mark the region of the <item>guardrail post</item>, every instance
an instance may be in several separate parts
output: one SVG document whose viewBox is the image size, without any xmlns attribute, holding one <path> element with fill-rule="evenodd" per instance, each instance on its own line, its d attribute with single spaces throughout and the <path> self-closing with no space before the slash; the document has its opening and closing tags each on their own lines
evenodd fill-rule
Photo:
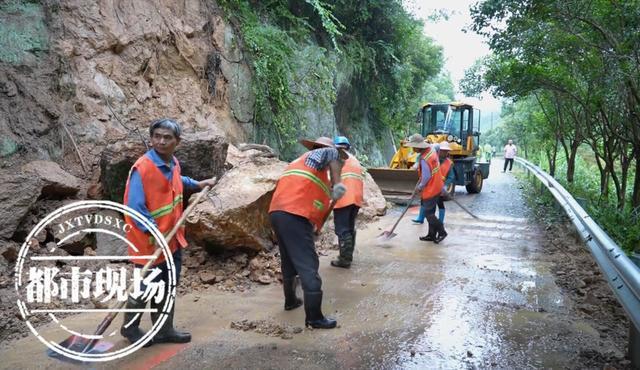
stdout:
<svg viewBox="0 0 640 370">
<path fill-rule="evenodd" d="M 629 341 L 628 356 L 631 363 L 632 368 L 640 369 L 640 334 L 633 324 L 630 325 Z"/>
</svg>

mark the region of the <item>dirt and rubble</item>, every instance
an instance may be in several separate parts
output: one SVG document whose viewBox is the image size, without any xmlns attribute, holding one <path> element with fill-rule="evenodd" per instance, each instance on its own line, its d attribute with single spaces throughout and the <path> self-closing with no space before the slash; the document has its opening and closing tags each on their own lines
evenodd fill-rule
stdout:
<svg viewBox="0 0 640 370">
<path fill-rule="evenodd" d="M 297 326 L 284 325 L 272 319 L 260 320 L 251 320 L 245 319 L 243 320 L 231 322 L 230 327 L 232 329 L 244 331 L 253 331 L 257 333 L 273 337 L 278 337 L 287 340 L 292 339 L 295 334 L 302 333 L 303 329 Z"/>
<path fill-rule="evenodd" d="M 602 345 L 597 349 L 584 349 L 579 352 L 580 364 L 586 368 L 631 369 L 630 362 L 626 355 L 630 322 L 624 310 L 617 300 L 609 285 L 603 277 L 599 267 L 585 244 L 583 243 L 570 220 L 556 207 L 538 197 L 540 191 L 521 181 L 520 189 L 525 189 L 529 203 L 533 206 L 531 211 L 537 221 L 543 225 L 543 250 L 552 265 L 552 271 L 556 283 L 573 302 L 572 313 L 587 322 L 599 332 L 601 344 L 607 342 L 616 344 L 616 350 L 612 350 L 609 346 Z"/>
<path fill-rule="evenodd" d="M 194 214 L 187 221 L 187 236 L 191 244 L 184 250 L 181 280 L 177 290 L 180 295 L 196 292 L 206 294 L 208 289 L 232 292 L 244 292 L 258 285 L 279 284 L 281 280 L 279 251 L 267 217 L 268 205 L 277 180 L 287 164 L 271 157 L 259 156 L 255 150 L 239 150 L 218 135 L 184 139 L 179 154 L 190 163 L 205 162 L 211 166 L 199 169 L 195 176 L 221 176 L 222 180 L 214 190 L 197 205 Z M 25 336 L 29 329 L 22 322 L 16 306 L 16 294 L 13 286 L 15 262 L 22 243 L 33 226 L 55 209 L 75 201 L 87 193 L 78 194 L 82 181 L 70 176 L 54 163 L 34 162 L 25 167 L 30 171 L 39 166 L 47 169 L 38 175 L 38 187 L 33 190 L 38 196 L 31 198 L 29 206 L 24 208 L 19 222 L 12 225 L 8 233 L 12 238 L 1 243 L 0 276 L 0 306 L 2 322 L 0 329 L 0 342 Z M 56 250 L 56 255 L 90 256 L 95 255 L 126 255 L 126 246 L 114 239 L 98 235 L 72 239 L 59 249 L 54 247 L 61 237 L 47 226 L 30 241 L 31 250 L 36 254 L 46 254 L 47 249 Z M 98 198 L 121 198 L 128 170 L 135 159 L 145 151 L 141 143 L 124 141 L 107 147 L 102 156 L 103 177 L 100 188 L 95 193 Z M 365 184 L 365 193 L 368 198 L 363 206 L 358 225 L 363 227 L 385 213 L 388 204 L 369 175 Z M 328 250 L 337 248 L 337 239 L 334 234 L 333 221 L 331 216 L 316 242 L 319 255 L 328 255 Z M 85 304 L 101 309 L 110 303 L 92 301 Z M 125 266 L 130 269 L 130 265 L 111 261 L 108 266 L 116 269 Z M 83 266 L 91 269 L 97 262 L 84 262 Z M 59 302 L 46 307 L 57 308 L 64 306 Z M 32 321 L 36 325 L 46 322 L 41 319 Z M 68 266 L 77 265 L 75 261 L 63 263 Z"/>
</svg>

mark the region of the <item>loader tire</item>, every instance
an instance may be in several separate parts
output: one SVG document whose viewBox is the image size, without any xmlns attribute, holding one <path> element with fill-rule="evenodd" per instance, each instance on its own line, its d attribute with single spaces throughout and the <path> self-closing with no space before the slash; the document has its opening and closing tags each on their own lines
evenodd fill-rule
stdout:
<svg viewBox="0 0 640 370">
<path fill-rule="evenodd" d="M 481 172 L 479 169 L 475 169 L 472 181 L 468 184 L 466 186 L 467 192 L 473 194 L 480 193 L 482 189 L 483 185 L 483 177 Z"/>
</svg>

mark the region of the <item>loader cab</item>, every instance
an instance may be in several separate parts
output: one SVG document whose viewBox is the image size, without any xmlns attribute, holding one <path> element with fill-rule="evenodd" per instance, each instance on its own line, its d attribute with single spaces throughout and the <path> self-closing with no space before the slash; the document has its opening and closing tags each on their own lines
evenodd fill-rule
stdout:
<svg viewBox="0 0 640 370">
<path fill-rule="evenodd" d="M 445 140 L 451 143 L 457 143 L 460 149 L 460 153 L 452 153 L 452 155 L 461 155 L 468 156 L 475 152 L 479 145 L 479 111 L 468 104 L 454 102 L 452 103 L 425 104 L 422 108 L 419 118 L 421 122 L 421 127 L 422 135 L 426 137 L 438 137 L 437 141 L 440 142 Z M 474 120 L 474 115 L 478 118 Z M 476 110 L 478 114 L 474 114 Z"/>
</svg>

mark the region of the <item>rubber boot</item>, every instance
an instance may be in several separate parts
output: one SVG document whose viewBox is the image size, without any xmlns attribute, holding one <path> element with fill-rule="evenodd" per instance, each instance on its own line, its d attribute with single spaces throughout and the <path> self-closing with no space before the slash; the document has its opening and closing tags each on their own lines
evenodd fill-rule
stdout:
<svg viewBox="0 0 640 370">
<path fill-rule="evenodd" d="M 350 263 L 353 261 L 353 254 L 355 250 L 356 242 L 356 232 L 355 229 L 352 233 L 351 243 L 349 248 L 347 257 Z"/>
<path fill-rule="evenodd" d="M 336 320 L 324 317 L 321 310 L 322 298 L 323 294 L 321 290 L 314 292 L 304 292 L 305 322 L 305 326 L 320 329 L 328 329 L 335 328 L 337 324 Z"/>
<path fill-rule="evenodd" d="M 173 326 L 173 322 L 175 310 L 175 300 L 168 314 L 168 316 L 162 327 L 153 339 L 153 343 L 187 343 L 191 341 L 191 334 L 189 333 L 176 331 Z M 159 310 L 155 313 L 151 312 L 151 318 L 154 325 L 160 318 L 162 309 L 165 303 L 164 300 L 157 305 L 152 299 L 151 307 Z"/>
<path fill-rule="evenodd" d="M 423 224 L 424 222 L 425 216 L 425 212 L 423 208 L 424 207 L 419 207 L 419 213 L 416 219 L 412 219 L 412 222 L 415 224 Z"/>
<path fill-rule="evenodd" d="M 447 211 L 443 208 L 444 209 L 439 209 L 439 214 L 438 218 L 441 223 L 444 224 L 445 215 L 445 211 Z"/>
<path fill-rule="evenodd" d="M 355 251 L 356 241 L 357 231 L 355 230 L 353 230 L 353 248 Z"/>
<path fill-rule="evenodd" d="M 138 341 L 146 334 L 139 326 L 143 312 L 125 312 L 124 315 L 123 325 L 120 331 L 121 335 L 127 339 L 130 343 L 134 343 Z M 146 302 L 134 299 L 130 295 L 124 308 L 129 309 L 144 309 L 146 306 Z M 147 347 L 153 344 L 153 341 L 148 341 L 143 347 Z"/>
<path fill-rule="evenodd" d="M 331 261 L 331 265 L 335 267 L 349 268 L 351 264 L 353 251 L 353 236 L 350 234 L 346 234 L 343 238 L 339 238 L 339 255 L 337 259 Z"/>
<path fill-rule="evenodd" d="M 430 215 L 430 217 L 427 217 L 428 225 L 428 234 L 425 236 L 418 238 L 422 241 L 435 241 L 437 237 L 437 234 L 440 229 L 441 222 L 440 224 L 439 220 L 434 216 L 436 215 Z"/>
<path fill-rule="evenodd" d="M 301 299 L 296 296 L 297 279 L 295 277 L 293 278 L 283 279 L 283 289 L 285 298 L 284 309 L 288 311 L 300 307 L 303 303 Z"/>
<path fill-rule="evenodd" d="M 447 237 L 448 233 L 445 231 L 444 226 L 442 223 L 439 223 L 438 227 L 437 236 L 435 237 L 434 242 L 435 243 L 437 244 L 441 242 Z"/>
</svg>

